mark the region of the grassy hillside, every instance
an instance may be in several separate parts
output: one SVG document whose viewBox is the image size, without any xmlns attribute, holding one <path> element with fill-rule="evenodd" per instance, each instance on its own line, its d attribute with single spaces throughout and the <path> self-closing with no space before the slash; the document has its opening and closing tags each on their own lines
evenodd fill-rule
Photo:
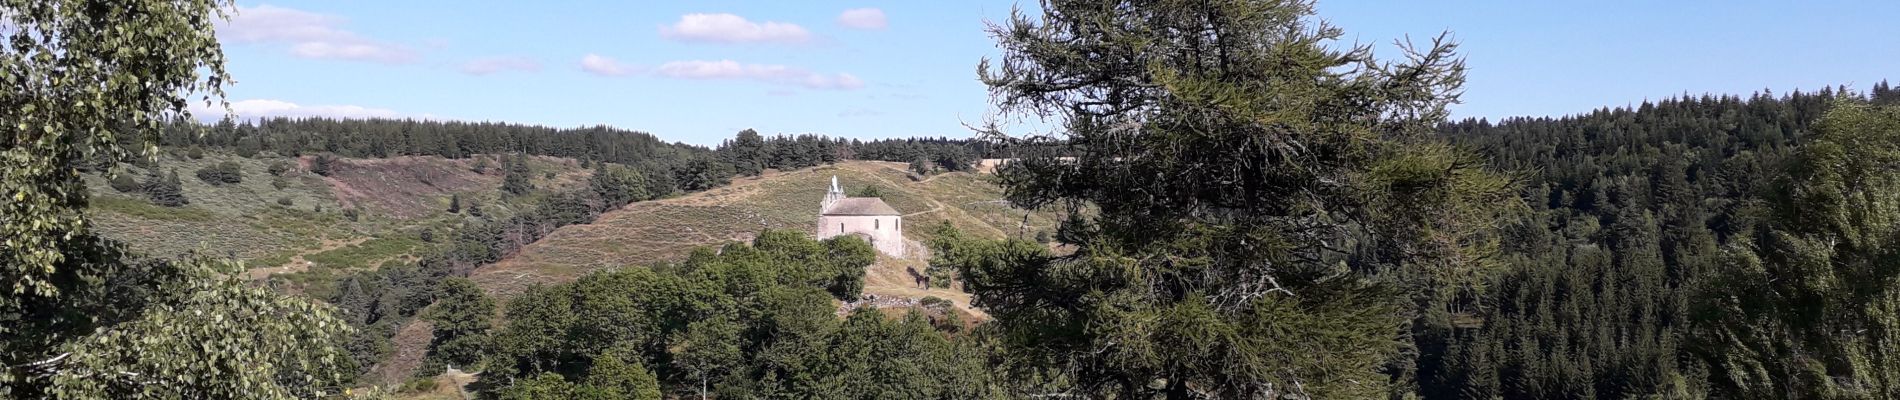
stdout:
<svg viewBox="0 0 1900 400">
<path fill-rule="evenodd" d="M 987 176 L 964 173 L 941 174 L 922 181 L 912 181 L 902 163 L 855 161 L 829 166 L 783 172 L 769 172 L 757 178 L 737 178 L 729 186 L 677 198 L 636 203 L 603 215 L 592 224 L 565 226 L 504 261 L 478 269 L 471 278 L 505 298 L 533 284 L 564 282 L 599 269 L 643 265 L 681 258 L 695 247 L 748 240 L 764 228 L 814 230 L 820 200 L 835 174 L 849 193 L 874 185 L 890 205 L 905 214 L 905 235 L 923 243 L 935 225 L 947 220 L 964 231 L 995 238 L 1054 229 L 1054 213 L 1017 210 L 1000 201 L 1002 189 L 987 181 Z M 867 292 L 914 297 L 929 295 L 967 299 L 955 292 L 903 290 L 910 282 L 903 267 L 923 268 L 922 256 L 917 260 L 883 259 L 867 278 Z"/>
<path fill-rule="evenodd" d="M 218 256 L 247 261 L 255 278 L 291 272 L 293 281 L 319 282 L 326 271 L 372 267 L 403 258 L 425 245 L 422 231 L 444 239 L 468 217 L 446 212 L 451 195 L 460 195 L 466 204 L 481 203 L 484 212 L 502 217 L 512 212 L 511 207 L 532 198 L 502 198 L 498 190 L 503 174 L 498 158 L 487 156 L 453 160 L 436 157 L 402 157 L 382 159 L 340 159 L 331 176 L 320 176 L 309 171 L 312 159 L 270 156 L 247 158 L 220 152 L 208 152 L 196 160 L 178 153 L 161 156 L 157 171 L 176 171 L 189 205 L 169 208 L 151 203 L 143 193 L 119 193 L 101 175 L 86 176 L 93 198 L 92 209 L 94 228 L 104 236 L 125 242 L 135 251 L 156 256 L 171 256 L 215 248 Z M 589 172 L 570 159 L 535 157 L 529 162 L 537 188 L 566 188 L 583 184 Z M 193 171 L 225 161 L 239 163 L 243 178 L 239 184 L 212 185 L 195 177 Z M 126 174 L 143 181 L 148 170 L 128 165 Z M 269 174 L 270 165 L 282 163 L 291 169 L 279 177 Z M 294 274 L 314 269 L 318 274 Z"/>
</svg>

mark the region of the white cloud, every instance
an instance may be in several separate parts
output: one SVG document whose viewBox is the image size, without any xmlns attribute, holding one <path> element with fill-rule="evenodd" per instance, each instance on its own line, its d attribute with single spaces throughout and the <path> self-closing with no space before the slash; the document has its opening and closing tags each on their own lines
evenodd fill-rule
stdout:
<svg viewBox="0 0 1900 400">
<path fill-rule="evenodd" d="M 625 76 L 634 74 L 638 72 L 638 68 L 634 66 L 628 65 L 611 58 L 590 53 L 583 57 L 580 64 L 582 70 L 596 75 L 605 76 Z"/>
<path fill-rule="evenodd" d="M 850 28 L 868 30 L 882 30 L 888 27 L 888 22 L 884 12 L 876 8 L 859 8 L 846 10 L 837 17 L 836 22 L 841 25 Z"/>
<path fill-rule="evenodd" d="M 408 118 L 437 119 L 429 114 L 409 115 L 387 109 L 366 107 L 353 105 L 303 105 L 286 101 L 270 99 L 247 99 L 229 102 L 230 112 L 240 119 L 252 119 L 276 117 L 318 117 L 341 118 Z M 207 106 L 202 103 L 194 102 L 190 110 L 195 118 L 202 121 L 217 121 L 224 117 L 226 111 L 216 105 Z"/>
<path fill-rule="evenodd" d="M 240 7 L 231 19 L 218 28 L 220 38 L 229 43 L 254 43 L 288 45 L 292 55 L 303 58 L 330 59 L 392 63 L 405 63 L 417 61 L 416 51 L 405 46 L 373 40 L 340 28 L 345 21 L 339 17 L 268 5 Z"/>
<path fill-rule="evenodd" d="M 738 43 L 803 43 L 809 41 L 812 35 L 804 28 L 795 24 L 779 22 L 771 22 L 755 23 L 737 15 L 721 13 L 717 14 L 694 13 L 683 15 L 680 20 L 669 26 L 663 26 L 658 29 L 662 37 L 687 42 Z"/>
<path fill-rule="evenodd" d="M 778 84 L 799 86 L 811 89 L 851 90 L 863 87 L 863 82 L 851 74 L 824 74 L 782 65 L 760 64 L 744 64 L 731 60 L 711 61 L 693 60 L 668 62 L 658 67 L 655 71 L 662 76 L 681 79 L 712 80 L 728 79 L 735 80 L 750 80 Z"/>
<path fill-rule="evenodd" d="M 467 74 L 476 75 L 486 75 L 501 72 L 510 71 L 533 72 L 541 70 L 542 66 L 538 61 L 527 57 L 493 57 L 473 60 L 463 65 L 461 71 Z"/>
</svg>

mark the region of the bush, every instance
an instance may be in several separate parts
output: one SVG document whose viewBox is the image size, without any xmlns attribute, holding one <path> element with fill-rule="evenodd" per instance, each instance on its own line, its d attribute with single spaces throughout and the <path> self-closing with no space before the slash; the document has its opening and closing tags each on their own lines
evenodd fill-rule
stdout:
<svg viewBox="0 0 1900 400">
<path fill-rule="evenodd" d="M 293 206 L 294 204 L 293 200 L 288 197 L 279 197 L 276 202 L 280 205 L 287 207 Z"/>
<path fill-rule="evenodd" d="M 203 159 L 205 155 L 202 149 L 197 147 L 191 147 L 187 152 L 187 157 L 193 160 Z"/>
<path fill-rule="evenodd" d="M 438 387 L 438 382 L 432 377 L 413 377 L 401 387 L 400 391 L 406 393 L 426 393 L 434 391 Z"/>
<path fill-rule="evenodd" d="M 427 243 L 435 243 L 435 238 L 433 230 L 427 229 L 423 229 L 418 233 L 418 237 L 422 242 Z"/>
<path fill-rule="evenodd" d="M 321 176 L 330 176 L 334 171 L 335 165 L 337 161 L 334 156 L 324 154 L 320 154 L 313 157 L 310 168 L 311 172 Z"/>
<path fill-rule="evenodd" d="M 190 203 L 185 196 L 175 170 L 161 177 L 154 172 L 143 185 L 143 190 L 154 204 L 169 207 L 180 207 Z"/>
<path fill-rule="evenodd" d="M 272 179 L 272 187 L 278 190 L 282 190 L 289 186 L 289 181 L 281 177 L 277 177 Z"/>
<path fill-rule="evenodd" d="M 141 193 L 144 187 L 138 182 L 127 174 L 119 174 L 109 181 L 109 186 L 122 193 L 132 194 L 133 193 Z"/>
<path fill-rule="evenodd" d="M 220 185 L 240 183 L 242 179 L 241 166 L 234 161 L 226 161 L 197 170 L 195 174 L 200 180 L 213 185 Z"/>
<path fill-rule="evenodd" d="M 347 208 L 343 210 L 343 216 L 353 222 L 359 221 L 360 214 L 357 208 Z"/>
<path fill-rule="evenodd" d="M 254 158 L 261 150 L 261 144 L 256 138 L 248 138 L 237 141 L 234 147 L 234 152 L 239 156 L 245 158 Z"/>
<path fill-rule="evenodd" d="M 268 171 L 271 175 L 278 176 L 283 176 L 292 169 L 292 165 L 288 162 L 284 161 L 278 161 L 273 163 L 268 167 Z"/>
</svg>

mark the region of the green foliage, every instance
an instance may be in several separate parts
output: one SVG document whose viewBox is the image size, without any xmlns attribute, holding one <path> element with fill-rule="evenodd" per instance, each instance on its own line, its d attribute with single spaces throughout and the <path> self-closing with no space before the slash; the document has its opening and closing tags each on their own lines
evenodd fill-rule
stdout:
<svg viewBox="0 0 1900 400">
<path fill-rule="evenodd" d="M 196 160 L 203 159 L 205 156 L 203 149 L 198 147 L 192 147 L 187 150 L 187 157 L 192 160 Z"/>
<path fill-rule="evenodd" d="M 505 193 L 518 196 L 527 194 L 534 189 L 529 180 L 531 171 L 526 163 L 525 156 L 519 155 L 506 159 L 507 169 L 500 189 Z"/>
<path fill-rule="evenodd" d="M 649 199 L 647 191 L 647 181 L 644 175 L 637 170 L 616 164 L 602 163 L 594 172 L 589 181 L 589 186 L 601 200 L 605 201 L 612 207 Z"/>
<path fill-rule="evenodd" d="M 1789 164 L 1786 180 L 1778 183 L 1768 198 L 1769 218 L 1748 235 L 1727 246 L 1725 264 L 1693 308 L 1695 354 L 1710 364 L 1717 397 L 1735 398 L 1900 398 L 1900 322 L 1900 271 L 1891 264 L 1899 250 L 1892 240 L 1900 237 L 1900 207 L 1888 200 L 1900 195 L 1900 176 L 1891 172 L 1900 166 L 1900 108 L 1847 103 L 1837 105 L 1817 122 Z"/>
<path fill-rule="evenodd" d="M 318 154 L 310 158 L 310 172 L 320 176 L 328 177 L 335 173 L 339 162 L 336 157 L 328 154 Z"/>
<path fill-rule="evenodd" d="M 277 176 L 283 176 L 292 170 L 292 165 L 286 161 L 275 161 L 270 164 L 267 171 L 270 175 Z"/>
<path fill-rule="evenodd" d="M 1387 375 L 1388 366 L 1412 363 L 1396 335 L 1420 312 L 1404 302 L 1409 296 L 1432 298 L 1441 290 L 1478 284 L 1495 267 L 1496 220 L 1516 208 L 1510 181 L 1428 135 L 1456 100 L 1465 67 L 1442 37 L 1424 48 L 1407 46 L 1400 62 L 1379 61 L 1368 47 L 1332 47 L 1343 33 L 1315 18 L 1308 2 L 1180 2 L 1044 3 L 1039 16 L 1016 15 L 990 29 L 1003 53 L 999 64 L 985 60 L 978 70 L 1002 112 L 1060 116 L 1059 135 L 996 139 L 1030 145 L 1028 154 L 997 175 L 1011 202 L 1027 208 L 1062 207 L 1078 220 L 1064 226 L 1063 243 L 1076 246 L 1073 255 L 1057 256 L 1031 240 L 941 242 L 938 266 L 956 267 L 977 306 L 989 311 L 1006 350 L 1019 357 L 1012 378 L 1052 374 L 1072 381 L 1074 393 L 1089 397 L 1378 398 L 1409 392 L 1408 377 Z M 1067 144 L 1069 158 L 1035 148 Z M 954 157 L 937 160 L 946 170 L 960 167 Z"/>
<path fill-rule="evenodd" d="M 657 378 L 637 361 L 641 355 L 635 352 L 615 350 L 596 358 L 587 372 L 583 391 L 597 391 L 601 393 L 595 398 L 614 399 L 660 400 L 662 396 Z"/>
<path fill-rule="evenodd" d="M 236 184 L 242 181 L 241 165 L 233 161 L 225 161 L 199 169 L 195 173 L 196 177 L 207 184 L 217 185 Z"/>
<path fill-rule="evenodd" d="M 908 166 L 909 171 L 919 176 L 926 176 L 930 175 L 931 171 L 930 167 L 922 158 L 911 160 Z"/>
<path fill-rule="evenodd" d="M 434 391 L 438 386 L 437 380 L 433 377 L 414 377 L 404 383 L 399 391 L 406 393 L 425 393 Z"/>
<path fill-rule="evenodd" d="M 764 138 L 753 129 L 745 129 L 736 134 L 734 138 L 722 145 L 719 150 L 733 167 L 737 174 L 748 176 L 757 176 L 761 174 L 767 162 L 766 143 Z"/>
<path fill-rule="evenodd" d="M 434 323 L 434 337 L 431 343 L 431 355 L 454 365 L 467 367 L 473 365 L 481 359 L 496 308 L 495 302 L 470 280 L 460 277 L 443 280 L 436 290 L 436 302 L 424 318 Z"/>
<path fill-rule="evenodd" d="M 292 199 L 288 197 L 279 197 L 276 202 L 279 206 L 290 207 L 294 205 L 294 203 Z"/>
<path fill-rule="evenodd" d="M 143 191 L 152 203 L 167 207 L 181 207 L 190 203 L 185 196 L 182 187 L 175 170 L 164 175 L 150 174 L 143 186 Z"/>
<path fill-rule="evenodd" d="M 144 190 L 143 185 L 138 182 L 129 175 L 125 174 L 115 174 L 108 183 L 110 187 L 119 192 L 129 194 L 140 194 Z"/>
<path fill-rule="evenodd" d="M 867 185 L 849 195 L 852 197 L 869 197 L 882 198 L 884 193 L 875 185 Z"/>
<path fill-rule="evenodd" d="M 576 387 L 557 374 L 545 373 L 536 376 L 531 379 L 525 379 L 517 382 L 500 391 L 496 397 L 501 400 L 548 400 L 571 399 L 576 398 Z"/>
<path fill-rule="evenodd" d="M 305 398 L 341 392 L 347 359 L 338 344 L 349 334 L 349 327 L 331 315 L 330 307 L 250 286 L 235 278 L 213 278 L 207 273 L 215 267 L 229 272 L 234 266 L 213 266 L 201 261 L 188 261 L 181 267 L 191 274 L 204 274 L 181 282 L 179 286 L 159 289 L 176 297 L 158 301 L 136 319 L 91 334 L 60 347 L 60 352 L 72 354 L 47 377 L 46 393 L 59 398 Z"/>
<path fill-rule="evenodd" d="M 1759 195 L 1772 192 L 1786 158 L 1802 144 L 1796 137 L 1829 108 L 1837 95 L 1831 91 L 1774 96 L 1682 98 L 1556 119 L 1513 119 L 1496 124 L 1476 119 L 1447 124 L 1440 129 L 1460 145 L 1484 149 L 1498 162 L 1528 171 L 1533 183 L 1522 192 L 1533 211 L 1504 226 L 1500 258 L 1510 270 L 1481 286 L 1422 300 L 1430 305 L 1412 332 L 1420 353 L 1416 371 L 1420 394 L 1427 398 L 1524 398 L 1747 397 L 1732 390 L 1718 390 L 1729 374 L 1718 360 L 1745 353 L 1706 344 L 1698 318 L 1716 322 L 1744 314 L 1716 310 L 1729 302 L 1711 300 L 1703 293 L 1719 287 L 1747 288 L 1723 282 L 1737 252 L 1721 248 L 1748 248 L 1766 214 Z M 1779 379 L 1758 375 L 1747 380 L 1764 383 Z"/>
<path fill-rule="evenodd" d="M 669 348 L 668 353 L 672 356 L 674 369 L 683 374 L 690 384 L 696 384 L 695 388 L 702 397 L 706 395 L 710 384 L 721 382 L 726 375 L 740 367 L 745 355 L 740 347 L 744 339 L 741 331 L 744 327 L 726 316 L 691 322 L 685 329 L 683 336 L 674 347 Z"/>
<path fill-rule="evenodd" d="M 687 191 L 699 191 L 726 185 L 730 180 L 732 173 L 728 165 L 708 158 L 699 158 L 687 162 L 684 167 L 675 171 L 674 179 L 680 188 Z"/>
<path fill-rule="evenodd" d="M 641 377 L 634 365 L 652 366 L 661 386 L 674 393 L 707 393 L 722 398 L 971 398 L 990 389 L 975 348 L 953 342 L 919 317 L 900 323 L 886 320 L 875 311 L 865 310 L 840 324 L 833 300 L 856 293 L 827 293 L 836 286 L 835 274 L 847 267 L 861 278 L 865 266 L 876 258 L 861 240 L 815 241 L 796 231 L 766 231 L 750 246 L 732 243 L 717 253 L 704 248 L 677 265 L 611 270 L 586 276 L 568 285 L 532 288 L 508 304 L 506 325 L 496 334 L 487 376 L 518 379 L 502 395 L 561 386 L 579 392 L 615 387 L 642 387 L 644 379 L 622 380 L 634 384 L 607 384 L 595 376 L 608 371 L 637 371 L 608 375 Z M 557 386 L 550 377 L 573 377 Z"/>
</svg>

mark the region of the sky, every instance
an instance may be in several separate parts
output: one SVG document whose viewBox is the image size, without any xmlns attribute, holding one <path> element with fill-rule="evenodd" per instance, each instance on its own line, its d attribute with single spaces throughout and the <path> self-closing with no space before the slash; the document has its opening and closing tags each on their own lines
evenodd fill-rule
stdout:
<svg viewBox="0 0 1900 400">
<path fill-rule="evenodd" d="M 811 133 L 862 139 L 923 136 L 971 137 L 970 126 L 997 118 L 975 71 L 979 59 L 998 54 L 983 24 L 1005 19 L 1018 3 L 1006 1 L 872 2 L 808 1 L 695 1 L 691 2 L 284 0 L 268 2 L 239 1 L 237 13 L 217 30 L 236 84 L 227 87 L 227 99 L 240 117 L 283 116 L 379 117 L 508 122 L 564 127 L 604 125 L 652 133 L 665 140 L 712 146 L 748 127 L 768 135 Z M 1419 0 L 1415 1 L 1321 1 L 1318 15 L 1346 31 L 1340 45 L 1372 44 L 1380 57 L 1397 57 L 1394 39 L 1426 40 L 1450 30 L 1470 68 L 1462 103 L 1453 107 L 1454 117 L 1562 116 L 1684 94 L 1747 94 L 1767 89 L 1776 93 L 1842 85 L 1864 90 L 1882 79 L 1900 79 L 1900 1 L 1640 1 L 1558 2 Z M 1003 120 L 1023 129 L 1036 129 L 1036 121 Z"/>
</svg>

